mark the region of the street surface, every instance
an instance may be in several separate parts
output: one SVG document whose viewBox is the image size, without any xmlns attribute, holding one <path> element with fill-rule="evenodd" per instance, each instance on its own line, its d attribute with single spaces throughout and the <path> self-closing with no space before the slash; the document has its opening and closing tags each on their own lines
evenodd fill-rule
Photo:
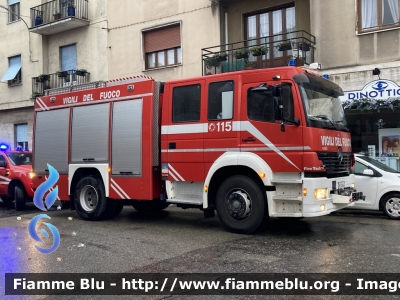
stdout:
<svg viewBox="0 0 400 300">
<path fill-rule="evenodd" d="M 400 262 L 400 222 L 389 220 L 380 213 L 350 212 L 341 212 L 322 217 L 304 219 L 294 223 L 288 223 L 276 218 L 270 218 L 262 228 L 253 235 L 243 235 L 226 232 L 222 227 L 217 217 L 204 220 L 202 211 L 193 209 L 183 210 L 173 206 L 158 214 L 142 215 L 130 206 L 125 206 L 120 216 L 112 220 L 93 222 L 85 222 L 68 209 L 50 211 L 51 220 L 47 221 L 57 227 L 61 236 L 61 246 L 54 252 L 48 255 L 40 254 L 33 245 L 38 245 L 29 235 L 27 229 L 30 220 L 41 212 L 28 202 L 26 211 L 17 212 L 10 206 L 0 202 L 0 299 L 89 299 L 83 296 L 4 296 L 4 273 L 108 273 L 218 273 L 289 273 L 398 273 Z M 303 299 L 307 298 L 320 299 L 385 299 L 397 296 L 283 296 L 172 296 L 93 296 L 92 299 L 278 299 Z"/>
</svg>

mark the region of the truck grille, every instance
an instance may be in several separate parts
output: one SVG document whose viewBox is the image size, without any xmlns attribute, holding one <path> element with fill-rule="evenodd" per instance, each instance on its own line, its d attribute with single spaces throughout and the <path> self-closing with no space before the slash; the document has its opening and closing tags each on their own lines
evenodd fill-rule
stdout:
<svg viewBox="0 0 400 300">
<path fill-rule="evenodd" d="M 343 159 L 341 163 L 338 158 L 338 154 L 335 152 L 332 153 L 318 153 L 318 158 L 322 161 L 324 166 L 325 166 L 326 172 L 326 173 L 330 175 L 337 174 L 349 173 L 350 172 L 351 164 L 351 159 L 352 155 L 349 153 L 343 153 Z"/>
</svg>

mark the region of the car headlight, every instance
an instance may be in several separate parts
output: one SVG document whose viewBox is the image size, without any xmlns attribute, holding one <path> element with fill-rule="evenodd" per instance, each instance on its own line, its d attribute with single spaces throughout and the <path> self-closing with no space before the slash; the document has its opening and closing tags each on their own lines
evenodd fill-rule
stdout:
<svg viewBox="0 0 400 300">
<path fill-rule="evenodd" d="M 326 200 L 328 197 L 328 190 L 327 188 L 323 188 L 321 189 L 315 189 L 314 192 L 314 196 L 316 200 Z"/>
<path fill-rule="evenodd" d="M 28 176 L 31 180 L 35 175 L 35 173 L 33 172 L 29 172 L 28 175 Z"/>
</svg>

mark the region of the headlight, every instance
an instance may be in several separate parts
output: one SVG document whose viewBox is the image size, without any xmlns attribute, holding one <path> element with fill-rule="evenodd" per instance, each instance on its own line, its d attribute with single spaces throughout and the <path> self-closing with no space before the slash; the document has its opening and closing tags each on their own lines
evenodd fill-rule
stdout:
<svg viewBox="0 0 400 300">
<path fill-rule="evenodd" d="M 29 172 L 28 175 L 28 176 L 31 180 L 35 175 L 35 173 L 33 172 Z"/>
<path fill-rule="evenodd" d="M 316 200 L 326 200 L 328 197 L 328 189 L 326 188 L 322 188 L 324 189 L 315 189 L 314 192 L 314 196 Z"/>
</svg>

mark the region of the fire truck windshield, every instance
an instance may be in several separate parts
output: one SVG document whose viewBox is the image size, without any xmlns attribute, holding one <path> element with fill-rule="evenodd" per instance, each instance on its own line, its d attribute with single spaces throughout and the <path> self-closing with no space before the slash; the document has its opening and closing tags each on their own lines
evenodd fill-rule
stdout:
<svg viewBox="0 0 400 300">
<path fill-rule="evenodd" d="M 347 124 L 343 108 L 340 100 L 338 97 L 343 94 L 339 86 L 323 78 L 321 78 L 311 74 L 300 74 L 295 76 L 295 80 L 298 84 L 300 92 L 302 98 L 308 126 L 313 127 L 344 131 L 348 132 Z"/>
<path fill-rule="evenodd" d="M 8 157 L 12 164 L 17 165 L 15 166 L 24 165 L 28 165 L 32 164 L 32 154 L 30 153 L 7 152 L 6 153 L 7 157 Z"/>
</svg>

